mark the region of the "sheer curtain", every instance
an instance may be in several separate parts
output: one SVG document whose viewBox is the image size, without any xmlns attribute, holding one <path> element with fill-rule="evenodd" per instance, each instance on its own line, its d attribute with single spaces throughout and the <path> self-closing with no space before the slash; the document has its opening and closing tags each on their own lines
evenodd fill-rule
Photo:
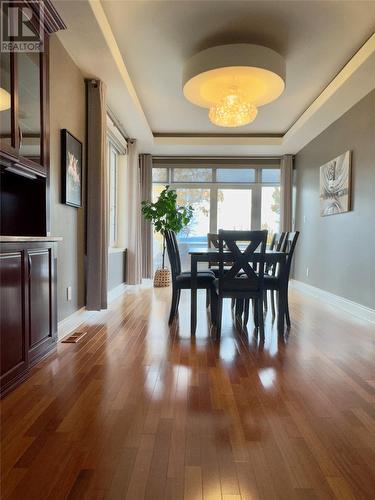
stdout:
<svg viewBox="0 0 375 500">
<path fill-rule="evenodd" d="M 86 306 L 88 310 L 98 310 L 107 308 L 107 277 L 108 255 L 108 188 L 106 135 L 107 131 L 106 120 L 106 90 L 102 81 L 89 80 L 86 82 L 87 88 L 87 198 L 87 247 L 86 254 L 87 258 L 86 265 Z"/>
<path fill-rule="evenodd" d="M 152 266 L 152 252 L 153 248 L 152 243 L 152 226 L 151 222 L 145 220 L 144 217 L 141 217 L 141 235 L 142 257 L 142 278 L 152 278 L 153 271 Z M 145 200 L 150 201 L 152 200 L 152 156 L 149 154 L 141 154 L 139 157 L 140 175 L 140 179 L 141 201 Z"/>
<path fill-rule="evenodd" d="M 128 139 L 128 162 L 126 172 L 126 186 L 125 201 L 126 227 L 127 265 L 127 283 L 133 285 L 141 283 L 142 277 L 142 259 L 141 236 L 141 204 L 140 181 L 140 173 L 136 139 Z"/>
<path fill-rule="evenodd" d="M 292 200 L 293 178 L 293 155 L 284 155 L 281 160 L 281 190 L 280 211 L 281 231 L 292 231 Z"/>
</svg>

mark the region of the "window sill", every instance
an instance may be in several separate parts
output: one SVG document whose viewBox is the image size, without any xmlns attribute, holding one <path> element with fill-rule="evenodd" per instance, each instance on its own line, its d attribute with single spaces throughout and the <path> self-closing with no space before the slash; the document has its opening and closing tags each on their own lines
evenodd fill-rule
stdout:
<svg viewBox="0 0 375 500">
<path fill-rule="evenodd" d="M 113 247 L 109 247 L 108 252 L 109 254 L 120 253 L 124 253 L 126 249 L 127 248 Z"/>
</svg>

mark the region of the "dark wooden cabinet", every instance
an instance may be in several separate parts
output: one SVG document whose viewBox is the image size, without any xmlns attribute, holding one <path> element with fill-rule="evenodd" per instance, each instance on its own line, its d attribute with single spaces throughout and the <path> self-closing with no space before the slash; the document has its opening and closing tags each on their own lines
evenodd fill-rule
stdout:
<svg viewBox="0 0 375 500">
<path fill-rule="evenodd" d="M 16 2 L 1 2 L 0 13 L 3 28 L 7 30 L 18 28 L 20 34 L 27 24 L 27 37 L 33 32 L 39 45 L 36 52 L 9 48 L 10 52 L 0 51 L 0 83 L 1 95 L 0 146 L 0 230 L 2 236 L 0 256 L 0 288 L 1 394 L 5 394 L 28 374 L 29 368 L 50 350 L 57 341 L 56 261 L 55 242 L 46 237 L 50 234 L 49 167 L 49 35 L 66 27 L 50 0 L 37 1 L 21 0 Z M 8 34 L 8 43 L 14 43 L 14 35 Z"/>
<path fill-rule="evenodd" d="M 49 241 L 39 242 L 1 243 L 0 262 L 0 278 L 1 328 L 0 332 L 1 346 L 1 394 L 6 393 L 26 376 L 30 367 L 56 345 L 57 338 L 56 295 L 56 258 L 55 242 Z"/>
<path fill-rule="evenodd" d="M 57 328 L 55 315 L 56 307 L 55 303 L 56 301 L 55 285 L 56 277 L 54 251 L 53 245 L 43 245 L 45 246 L 32 249 L 27 249 L 28 270 L 29 316 L 29 360 L 31 363 L 49 350 L 56 340 L 56 334 Z"/>
<path fill-rule="evenodd" d="M 16 49 L 9 52 L 0 51 L 0 87 L 2 94 L 0 129 L 0 169 L 2 192 L 0 216 L 1 234 L 19 236 L 45 236 L 50 234 L 49 213 L 49 91 L 49 35 L 66 27 L 51 2 L 47 0 L 37 2 L 25 0 L 15 2 L 1 2 L 0 11 L 3 28 L 9 30 L 9 26 L 15 26 L 20 22 L 19 29 L 21 34 L 26 22 L 29 36 L 33 34 L 40 43 L 40 51 L 28 51 Z M 26 225 L 18 214 L 24 210 L 24 204 L 37 205 L 32 218 L 26 213 Z"/>
<path fill-rule="evenodd" d="M 22 173 L 36 174 L 47 177 L 49 165 L 49 35 L 66 27 L 52 3 L 48 0 L 38 2 L 23 0 L 14 3 L 14 7 L 10 9 L 10 2 L 4 2 L 1 6 L 1 16 L 3 27 L 9 27 L 21 22 L 21 26 L 17 32 L 19 37 L 23 30 L 23 25 L 27 24 L 29 39 L 35 38 L 41 44 L 37 52 L 32 47 L 30 52 L 22 50 L 1 51 L 1 87 L 4 96 L 7 96 L 7 102 L 2 109 L 0 129 L 0 156 L 3 164 Z"/>
<path fill-rule="evenodd" d="M 23 250 L 12 247 L 5 247 L 1 249 L 0 260 L 0 279 L 1 283 L 0 292 L 0 304 L 1 324 L 0 339 L 1 361 L 1 387 L 4 391 L 18 380 L 24 376 L 28 369 L 28 325 L 26 309 L 26 274 L 24 254 Z"/>
</svg>

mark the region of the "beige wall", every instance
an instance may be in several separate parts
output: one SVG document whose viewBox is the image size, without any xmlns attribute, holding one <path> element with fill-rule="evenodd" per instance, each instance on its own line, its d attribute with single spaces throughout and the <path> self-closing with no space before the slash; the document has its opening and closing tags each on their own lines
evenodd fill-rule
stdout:
<svg viewBox="0 0 375 500">
<path fill-rule="evenodd" d="M 295 160 L 297 183 L 296 214 L 296 228 L 301 231 L 300 239 L 297 245 L 294 275 L 296 279 L 371 308 L 375 308 L 375 128 L 375 89 L 297 154 Z M 319 217 L 319 166 L 348 150 L 352 150 L 352 192 L 353 198 L 352 211 L 328 217 Z M 305 275 L 309 267 L 309 277 Z"/>
<path fill-rule="evenodd" d="M 59 244 L 58 257 L 58 321 L 62 320 L 84 305 L 85 290 L 84 275 L 84 228 L 85 215 L 84 208 L 78 209 L 61 204 L 60 153 L 60 130 L 66 128 L 85 145 L 85 82 L 81 73 L 59 41 L 56 35 L 52 35 L 50 42 L 50 158 L 51 180 L 51 235 L 62 236 L 64 240 Z M 72 286 L 72 301 L 67 300 L 67 286 Z"/>
</svg>

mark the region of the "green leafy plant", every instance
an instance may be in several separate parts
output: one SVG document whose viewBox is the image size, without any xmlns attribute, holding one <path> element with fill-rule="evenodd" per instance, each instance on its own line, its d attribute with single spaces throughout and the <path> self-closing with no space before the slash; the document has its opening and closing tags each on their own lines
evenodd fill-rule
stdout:
<svg viewBox="0 0 375 500">
<path fill-rule="evenodd" d="M 192 218 L 194 209 L 191 205 L 185 206 L 177 205 L 177 193 L 167 185 L 165 189 L 160 194 L 158 200 L 154 203 L 147 201 L 142 201 L 142 213 L 145 219 L 152 222 L 156 231 L 160 233 L 163 237 L 162 267 L 164 270 L 165 264 L 165 231 L 171 230 L 178 234 L 184 227 L 188 225 Z"/>
</svg>

